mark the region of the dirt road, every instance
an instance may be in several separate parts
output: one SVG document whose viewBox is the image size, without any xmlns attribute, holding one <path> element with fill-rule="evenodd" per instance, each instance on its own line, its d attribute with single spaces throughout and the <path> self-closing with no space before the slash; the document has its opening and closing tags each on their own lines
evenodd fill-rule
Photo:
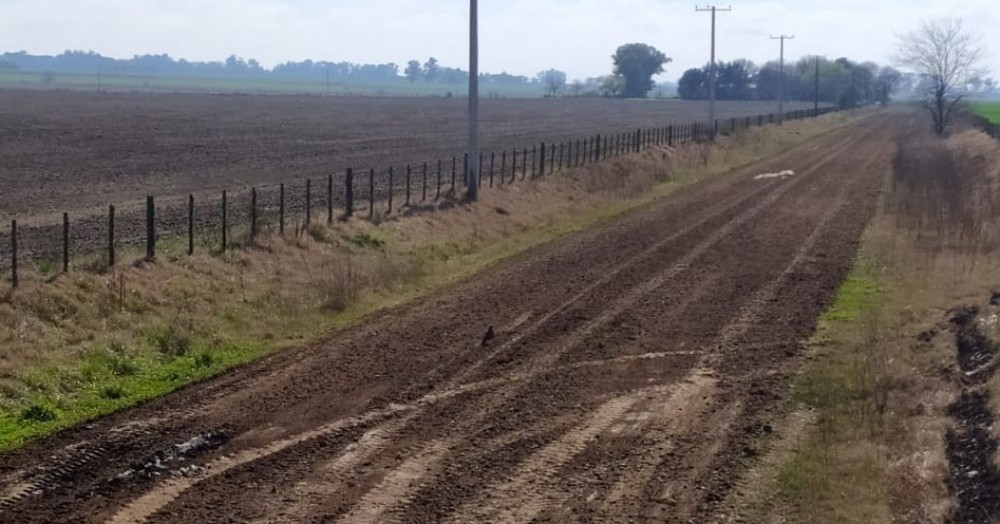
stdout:
<svg viewBox="0 0 1000 524">
<path fill-rule="evenodd" d="M 388 312 L 312 347 L 290 352 L 0 458 L 0 522 L 181 523 L 250 522 L 705 522 L 767 440 L 776 410 L 797 363 L 801 343 L 848 270 L 891 158 L 899 117 L 883 113 L 764 162 L 696 186 L 595 229 L 553 242 L 425 299 Z M 756 180 L 754 175 L 788 169 L 796 175 Z M 480 343 L 489 325 L 497 336 L 484 348 Z"/>
</svg>

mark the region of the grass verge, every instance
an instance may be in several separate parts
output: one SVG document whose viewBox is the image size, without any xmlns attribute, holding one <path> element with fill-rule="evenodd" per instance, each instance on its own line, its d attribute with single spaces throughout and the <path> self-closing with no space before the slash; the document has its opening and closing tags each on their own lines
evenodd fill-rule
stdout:
<svg viewBox="0 0 1000 524">
<path fill-rule="evenodd" d="M 537 180 L 487 191 L 475 206 L 446 200 L 433 209 L 411 210 L 370 222 L 354 221 L 333 226 L 295 227 L 296 234 L 282 236 L 266 231 L 252 246 L 222 255 L 200 254 L 190 257 L 166 242 L 157 262 L 126 265 L 107 275 L 76 268 L 70 274 L 53 277 L 40 270 L 23 276 L 21 289 L 0 299 L 0 451 L 16 448 L 29 440 L 159 396 L 282 349 L 306 344 L 378 310 L 397 305 L 468 276 L 517 253 L 650 202 L 697 181 L 774 154 L 853 121 L 850 115 L 840 114 L 722 137 L 716 146 L 696 145 L 674 149 L 655 149 Z"/>
<path fill-rule="evenodd" d="M 751 522 L 818 523 L 946 522 L 953 517 L 955 494 L 948 489 L 951 472 L 944 439 L 953 425 L 948 409 L 967 381 L 957 365 L 955 341 L 949 321 L 955 308 L 985 304 L 997 288 L 1000 212 L 1000 146 L 978 131 L 966 131 L 942 141 L 911 129 L 899 146 L 880 210 L 866 232 L 852 273 L 843 285 L 833 306 L 823 316 L 791 395 L 791 421 L 804 416 L 811 422 L 788 444 L 775 446 L 782 454 L 761 462 L 773 464 L 766 481 L 749 487 L 739 510 Z M 996 415 L 999 379 L 987 386 L 993 392 L 991 408 Z"/>
</svg>

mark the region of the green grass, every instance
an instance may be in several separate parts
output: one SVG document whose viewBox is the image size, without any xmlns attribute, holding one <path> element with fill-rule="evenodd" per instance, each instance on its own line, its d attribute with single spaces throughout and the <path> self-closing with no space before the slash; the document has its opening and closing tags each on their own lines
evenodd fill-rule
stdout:
<svg viewBox="0 0 1000 524">
<path fill-rule="evenodd" d="M 975 102 L 973 105 L 974 111 L 978 114 L 984 117 L 992 123 L 996 124 L 1000 124 L 1000 102 Z"/>
<path fill-rule="evenodd" d="M 30 440 L 163 395 L 189 384 L 211 377 L 235 366 L 256 359 L 270 351 L 263 345 L 229 342 L 195 346 L 185 356 L 171 357 L 149 353 L 127 357 L 112 345 L 103 351 L 95 351 L 86 357 L 84 364 L 76 371 L 61 369 L 41 369 L 30 374 L 29 381 L 34 381 L 39 390 L 36 398 L 20 411 L 7 411 L 0 413 L 0 451 L 6 451 L 20 446 Z"/>
<path fill-rule="evenodd" d="M 821 316 L 815 340 L 810 349 L 809 358 L 793 384 L 793 408 L 814 414 L 815 422 L 779 469 L 775 481 L 775 496 L 786 523 L 851 523 L 888 522 L 889 511 L 885 463 L 877 450 L 884 431 L 884 421 L 876 404 L 884 362 L 873 356 L 879 354 L 877 337 L 878 319 L 892 286 L 877 264 L 859 256 L 852 272 L 839 289 L 835 301 Z"/>
</svg>

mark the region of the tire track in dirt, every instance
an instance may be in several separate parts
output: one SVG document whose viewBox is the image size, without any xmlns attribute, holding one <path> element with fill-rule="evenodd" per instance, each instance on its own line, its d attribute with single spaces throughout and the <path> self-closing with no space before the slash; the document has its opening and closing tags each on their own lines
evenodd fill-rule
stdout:
<svg viewBox="0 0 1000 524">
<path fill-rule="evenodd" d="M 778 200 L 780 196 L 794 188 L 798 184 L 783 184 L 770 194 L 734 220 L 717 229 L 688 253 L 664 275 L 646 281 L 609 307 L 602 310 L 597 318 L 584 325 L 582 329 L 571 334 L 556 350 L 543 352 L 527 362 L 521 368 L 540 370 L 546 370 L 563 354 L 581 343 L 587 336 L 640 298 L 656 289 L 688 268 L 690 264 L 714 245 Z M 471 418 L 477 420 L 486 417 L 519 392 L 516 387 L 489 398 L 489 403 L 475 410 Z M 842 143 L 821 161 L 816 163 L 802 174 L 803 178 L 819 169 L 849 147 L 855 139 L 851 138 Z M 668 242 L 662 241 L 656 243 L 642 255 L 648 257 L 664 246 Z M 460 375 L 459 380 L 477 370 L 479 366 L 473 366 L 470 372 Z M 675 239 L 684 235 L 688 231 L 682 231 L 668 238 Z M 578 297 L 564 304 L 564 308 L 578 301 Z M 554 318 L 559 311 L 545 317 L 544 321 Z M 739 202 L 743 202 L 750 199 L 758 193 L 754 193 Z M 411 422 L 416 415 L 411 415 L 406 421 Z M 627 269 L 629 265 L 623 265 L 622 270 Z M 768 184 L 764 189 L 774 187 Z M 695 229 L 700 223 L 689 229 Z M 544 323 L 535 323 L 540 327 Z M 539 328 L 534 326 L 531 332 Z M 401 499 L 406 497 L 400 493 Z"/>
<path fill-rule="evenodd" d="M 717 229 L 664 275 L 648 280 L 624 297 L 616 301 L 613 306 L 604 309 L 597 318 L 583 327 L 583 331 L 576 333 L 557 350 L 543 353 L 523 366 L 524 368 L 546 370 L 564 353 L 582 342 L 586 336 L 628 307 L 642 296 L 661 286 L 668 280 L 683 272 L 696 259 L 738 227 L 775 202 L 782 195 L 796 186 L 796 184 L 783 184 L 749 210 L 721 228 Z M 619 266 L 607 277 L 588 287 L 586 291 L 563 303 L 560 308 L 529 327 L 528 332 L 534 332 L 555 316 L 600 286 L 608 283 L 626 269 L 643 259 L 651 256 L 671 241 L 690 233 L 710 220 L 711 215 L 688 228 L 652 245 L 639 255 Z M 841 142 L 825 157 L 802 174 L 804 178 L 835 158 L 852 144 L 855 138 L 850 137 Z M 478 419 L 486 416 L 518 391 L 511 390 L 506 394 L 495 398 L 492 403 L 478 410 Z M 479 369 L 488 360 L 481 360 L 479 366 L 473 365 L 449 383 L 452 389 L 460 386 L 459 382 Z M 751 200 L 758 194 L 772 188 L 777 184 L 765 184 L 762 188 L 737 200 L 736 205 Z M 152 514 L 146 498 L 135 522 L 140 522 Z M 213 477 L 229 471 L 236 465 L 226 461 L 226 467 L 211 467 Z M 400 429 L 416 418 L 417 412 L 407 416 L 401 423 L 393 422 Z M 499 349 L 493 353 L 500 353 L 522 338 L 516 337 Z M 268 456 L 255 454 L 242 455 L 256 461 Z M 165 503 L 172 502 L 177 495 L 160 499 Z M 278 446 L 274 451 L 285 451 L 285 446 Z M 177 485 L 173 484 L 169 492 L 173 495 Z M 372 448 L 373 453 L 382 450 Z"/>
<path fill-rule="evenodd" d="M 564 389 L 570 397 L 586 399 L 582 407 L 514 435 L 484 431 L 475 437 L 476 420 L 487 421 L 498 413 L 530 405 L 530 400 L 546 390 L 561 395 L 562 382 L 542 387 L 551 375 L 569 375 L 565 383 L 650 367 L 648 374 L 680 365 L 682 369 L 691 368 L 699 349 L 697 346 L 677 346 L 583 360 L 539 357 L 554 345 L 565 357 L 586 344 L 596 332 L 614 331 L 613 323 L 628 306 L 626 297 L 638 301 L 670 285 L 663 293 L 687 288 L 675 281 L 690 271 L 698 276 L 692 290 L 711 277 L 697 266 L 698 258 L 683 258 L 704 243 L 708 234 L 745 215 L 746 206 L 761 203 L 754 198 L 767 192 L 801 186 L 796 179 L 780 183 L 753 183 L 742 179 L 726 183 L 710 181 L 709 205 L 698 205 L 705 198 L 705 188 L 678 195 L 681 203 L 636 212 L 642 218 L 604 227 L 603 232 L 576 236 L 584 240 L 558 242 L 514 261 L 493 275 L 501 282 L 458 286 L 441 294 L 448 298 L 430 298 L 396 313 L 412 314 L 427 307 L 456 303 L 448 296 L 466 287 L 476 296 L 508 285 L 511 276 L 527 268 L 543 268 L 545 261 L 575 262 L 571 244 L 599 246 L 594 264 L 573 275 L 552 275 L 544 272 L 517 277 L 517 282 L 528 284 L 522 299 L 515 288 L 461 315 L 482 315 L 485 311 L 503 311 L 503 325 L 511 328 L 501 339 L 510 342 L 510 332 L 520 335 L 516 342 L 487 352 L 466 349 L 454 341 L 479 339 L 462 328 L 451 327 L 433 351 L 423 354 L 401 352 L 398 362 L 417 358 L 418 363 L 370 393 L 362 390 L 356 400 L 341 404 L 339 392 L 366 379 L 363 375 L 344 382 L 334 377 L 356 363 L 326 357 L 302 359 L 311 350 L 280 356 L 161 403 L 182 407 L 180 400 L 195 400 L 193 407 L 179 409 L 180 420 L 167 425 L 159 442 L 177 442 L 179 436 L 209 424 L 232 423 L 236 430 L 234 440 L 199 464 L 212 464 L 213 460 L 247 456 L 245 462 L 220 471 L 213 466 L 205 478 L 169 480 L 102 494 L 96 504 L 72 496 L 73 489 L 91 490 L 82 474 L 66 480 L 45 497 L 55 496 L 65 510 L 79 508 L 75 521 L 100 522 L 108 514 L 96 508 L 119 508 L 131 496 L 174 482 L 189 484 L 164 505 L 172 507 L 167 513 L 158 514 L 156 522 L 200 514 L 206 523 L 216 518 L 205 504 L 226 492 L 226 483 L 241 485 L 266 479 L 280 491 L 260 494 L 280 506 L 284 479 L 302 478 L 348 453 L 353 444 L 374 461 L 364 472 L 351 472 L 336 482 L 354 485 L 344 491 L 355 498 L 342 500 L 333 512 L 318 508 L 316 513 L 302 511 L 304 517 L 369 516 L 388 492 L 404 495 L 401 500 L 422 503 L 409 495 L 426 493 L 441 481 L 437 475 L 455 461 L 451 454 L 468 455 L 468 442 L 460 442 L 453 450 L 448 439 L 440 439 L 445 414 L 460 413 L 459 424 L 453 428 L 463 441 L 470 430 L 474 441 L 485 445 L 489 453 L 534 442 L 545 448 L 585 421 L 588 410 L 597 409 L 616 395 L 609 389 L 610 396 L 600 390 L 588 394 L 577 389 Z M 662 239 L 641 240 L 650 226 L 677 221 L 682 226 L 672 229 L 683 233 L 687 227 L 687 238 L 678 233 L 672 242 L 653 248 Z M 846 152 L 856 140 L 846 133 L 822 139 L 827 144 L 820 159 Z M 378 510 L 381 519 L 427 515 L 401 505 Z M 250 397 L 239 391 L 263 392 L 263 409 L 246 412 Z M 349 428 L 335 429 L 334 424 L 380 411 L 383 417 L 362 420 Z M 431 460 L 414 463 L 425 449 L 437 449 L 431 443 L 453 451 L 439 456 L 431 452 Z M 97 478 L 129 458 L 130 451 L 88 477 Z M 337 338 L 388 336 L 382 327 Z M 369 439 L 363 448 L 358 441 L 362 434 L 387 429 L 380 439 Z M 565 308 L 534 328 L 540 317 L 538 312 Z M 548 404 L 527 419 L 559 413 Z M 434 320 L 434 326 L 463 323 L 465 318 Z M 381 364 L 366 367 L 390 375 L 406 368 L 380 369 Z M 18 502 L 12 514 L 20 516 L 32 505 Z M 682 312 L 688 307 L 683 300 L 672 303 L 670 311 Z M 648 283 L 650 271 L 660 273 L 660 287 Z M 281 392 L 290 399 L 277 403 L 269 391 Z M 306 415 L 302 420 L 272 414 L 284 409 L 289 415 Z M 377 361 L 385 354 L 385 349 L 364 355 Z M 653 217 L 663 213 L 678 215 L 663 222 Z M 724 189 L 745 188 L 745 194 L 729 194 Z M 282 388 L 301 372 L 291 391 Z M 753 228 L 756 220 L 745 219 L 742 229 Z M 610 386 L 643 389 L 640 383 Z M 627 253 L 626 257 L 603 257 L 616 251 Z M 595 286 L 593 284 L 614 270 L 614 276 Z M 264 451 L 261 455 L 239 455 L 250 450 Z M 322 442 L 336 435 L 336 443 L 327 445 Z M 699 257 L 717 248 L 703 247 Z M 545 287 L 554 284 L 558 292 L 551 293 Z M 816 152 L 801 162 L 817 160 Z M 310 394 L 321 393 L 312 400 L 302 400 Z M 412 472 L 424 468 L 420 480 Z M 201 399 L 197 390 L 212 392 Z M 607 315 L 608 306 L 621 311 Z M 700 290 L 691 299 L 703 300 Z M 321 501 L 326 496 L 324 491 L 314 497 Z M 304 459 L 318 458 L 318 463 L 303 462 Z M 328 412 L 312 411 L 330 405 Z M 616 421 L 612 429 L 628 422 Z M 45 521 L 43 512 L 34 521 Z M 151 413 L 151 406 L 137 411 Z M 392 391 L 394 383 L 405 387 Z"/>
<path fill-rule="evenodd" d="M 539 493 L 537 483 L 539 467 L 533 463 L 529 462 L 520 468 L 521 473 L 502 487 L 492 486 L 484 491 L 490 493 L 486 506 L 480 499 L 472 503 L 468 509 L 460 510 L 452 520 L 456 522 L 479 521 L 491 515 L 500 515 L 500 522 L 529 522 L 544 510 L 562 503 L 570 495 L 558 496 L 562 482 L 541 483 L 547 488 L 547 493 Z M 721 348 L 728 346 L 746 331 L 751 324 L 762 314 L 762 306 L 773 299 L 777 287 L 783 284 L 795 267 L 802 263 L 806 253 L 811 249 L 832 218 L 838 213 L 848 190 L 846 186 L 840 189 L 836 204 L 823 218 L 788 266 L 780 275 L 757 292 L 748 302 L 737 317 L 722 330 Z M 648 484 L 659 462 L 644 455 L 644 467 L 629 469 L 629 474 L 611 490 L 605 509 L 611 509 L 627 494 L 633 494 Z M 717 415 L 712 426 L 715 433 L 724 434 L 727 427 L 736 417 L 737 409 L 727 409 L 721 421 Z M 660 454 L 672 451 L 669 436 L 676 429 L 666 425 L 653 429 L 667 437 L 659 449 Z M 664 489 L 663 499 L 672 499 L 679 485 L 676 481 Z M 699 449 L 703 457 L 713 457 L 718 450 L 717 446 Z M 533 492 L 521 489 L 503 489 L 510 484 L 522 489 L 528 481 L 535 481 Z M 497 500 L 496 492 L 511 494 L 509 498 Z M 600 495 L 595 491 L 586 498 L 590 502 Z M 555 477 L 557 467 L 543 472 Z M 547 499 L 548 504 L 531 503 L 543 498 Z M 705 365 L 716 355 L 706 355 Z M 567 450 L 577 453 L 584 451 L 580 448 Z M 667 400 L 666 405 L 676 406 Z M 562 466 L 564 463 L 549 466 Z"/>
</svg>

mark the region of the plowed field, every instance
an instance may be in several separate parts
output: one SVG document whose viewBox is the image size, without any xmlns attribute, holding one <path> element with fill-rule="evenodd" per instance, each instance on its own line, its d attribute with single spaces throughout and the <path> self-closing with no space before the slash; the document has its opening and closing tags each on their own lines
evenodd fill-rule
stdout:
<svg viewBox="0 0 1000 524">
<path fill-rule="evenodd" d="M 817 318 L 848 271 L 890 163 L 899 116 L 880 114 L 728 175 L 712 179 L 602 225 L 531 250 L 476 277 L 373 318 L 310 347 L 289 352 L 0 457 L 0 521 L 13 523 L 432 522 L 707 522 L 771 432 L 774 416 Z M 755 174 L 794 170 L 792 177 L 756 179 Z M 497 337 L 480 345 L 489 325 Z"/>
</svg>

